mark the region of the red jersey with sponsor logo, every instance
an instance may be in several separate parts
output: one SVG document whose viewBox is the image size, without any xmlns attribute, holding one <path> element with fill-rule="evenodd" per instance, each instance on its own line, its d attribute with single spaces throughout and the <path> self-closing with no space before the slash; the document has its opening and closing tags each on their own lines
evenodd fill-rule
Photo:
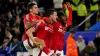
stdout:
<svg viewBox="0 0 100 56">
<path fill-rule="evenodd" d="M 59 22 L 57 22 L 53 23 L 53 34 L 51 38 L 50 44 L 50 48 L 53 50 L 59 50 L 59 51 L 63 50 L 64 46 L 64 36 L 66 28 L 72 24 L 72 8 L 70 7 L 68 7 L 69 14 L 68 18 L 66 22 L 66 26 L 64 26 Z"/>
<path fill-rule="evenodd" d="M 60 24 L 62 23 L 56 22 L 54 23 L 53 24 L 53 34 L 51 38 L 50 44 L 50 48 L 53 50 L 60 50 L 58 51 L 63 50 L 64 44 L 64 38 L 65 28 Z"/>
<path fill-rule="evenodd" d="M 39 39 L 44 39 L 45 31 L 45 23 L 41 22 L 40 21 L 37 25 L 36 32 L 36 37 L 41 38 Z"/>
<path fill-rule="evenodd" d="M 52 24 L 49 24 L 45 26 L 45 34 L 44 38 L 46 46 L 49 47 L 50 47 L 50 43 L 51 37 L 53 33 L 53 28 Z"/>
<path fill-rule="evenodd" d="M 28 38 L 27 34 L 26 36 L 26 30 L 28 29 L 25 28 L 25 24 L 29 22 L 30 22 L 30 23 L 35 21 L 36 20 L 40 20 L 42 18 L 39 16 L 35 16 L 31 14 L 28 14 L 24 16 L 24 21 L 23 19 L 25 31 L 24 34 L 23 38 L 24 36 L 23 40 L 29 39 Z"/>
<path fill-rule="evenodd" d="M 44 40 L 47 47 L 49 47 L 50 39 L 52 35 L 53 31 L 53 26 L 50 24 L 46 24 L 42 22 L 41 21 L 38 25 L 37 29 L 36 30 L 36 36 Z M 44 20 L 48 20 L 48 18 L 46 16 L 45 18 L 41 18 Z"/>
</svg>

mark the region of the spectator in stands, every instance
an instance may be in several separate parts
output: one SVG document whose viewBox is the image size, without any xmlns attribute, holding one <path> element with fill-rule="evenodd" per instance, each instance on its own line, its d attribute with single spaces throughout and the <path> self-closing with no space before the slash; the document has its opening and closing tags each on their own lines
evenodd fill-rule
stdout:
<svg viewBox="0 0 100 56">
<path fill-rule="evenodd" d="M 13 11 L 13 16 L 16 17 L 18 15 L 20 15 L 21 11 L 20 7 L 18 6 L 20 5 L 16 5 L 15 9 Z"/>
<path fill-rule="evenodd" d="M 5 32 L 5 37 L 9 38 L 9 40 L 11 40 L 13 36 L 8 28 Z"/>
<path fill-rule="evenodd" d="M 91 13 L 92 13 L 98 10 L 99 8 L 98 3 L 99 5 L 99 0 L 90 0 L 90 9 Z M 97 11 L 90 19 L 90 23 L 92 27 L 95 23 L 96 24 L 97 15 Z"/>
<path fill-rule="evenodd" d="M 10 28 L 12 28 L 15 21 L 15 20 L 12 15 L 10 10 L 7 15 L 7 22 L 9 22 L 10 26 Z"/>
<path fill-rule="evenodd" d="M 16 17 L 16 21 L 15 21 L 13 30 L 15 31 L 15 34 L 19 34 L 20 32 L 19 27 L 20 29 L 20 20 L 21 20 L 18 14 Z"/>
<path fill-rule="evenodd" d="M 86 46 L 85 41 L 81 35 L 79 36 L 78 37 L 77 43 L 76 41 L 78 48 L 79 46 L 79 51 L 82 52 L 82 51 Z"/>
<path fill-rule="evenodd" d="M 13 9 L 13 0 L 9 0 L 6 6 L 7 11 L 6 12 L 10 10 L 11 12 Z"/>
<path fill-rule="evenodd" d="M 100 32 L 98 33 L 97 33 L 95 38 L 94 41 L 93 41 L 96 46 L 97 50 L 97 52 L 100 53 Z M 100 54 L 99 54 L 97 55 L 100 56 Z"/>
<path fill-rule="evenodd" d="M 98 51 L 97 50 L 93 42 L 94 41 L 89 41 L 87 46 L 86 46 L 82 52 L 88 52 L 88 54 L 84 54 L 90 56 L 95 56 L 91 53 Z"/>
<path fill-rule="evenodd" d="M 7 43 L 3 42 L 2 46 L 0 48 L 0 52 L 4 53 L 5 55 L 6 56 L 10 56 L 10 53 L 7 53 L 11 50 L 10 49 L 7 45 Z"/>
<path fill-rule="evenodd" d="M 83 0 L 79 1 L 82 2 L 78 5 L 77 10 L 77 16 L 76 23 L 77 25 L 80 24 L 84 19 L 85 21 L 85 19 L 87 15 L 87 9 L 85 5 Z M 84 23 L 77 29 L 80 31 L 84 31 L 85 29 L 85 23 Z"/>
<path fill-rule="evenodd" d="M 18 4 L 19 7 L 19 3 L 18 0 L 12 0 L 14 1 L 13 4 L 13 11 L 15 9 Z"/>
<path fill-rule="evenodd" d="M 10 38 L 9 37 L 5 37 L 3 42 L 4 42 L 8 45 L 6 46 L 10 46 Z"/>
<path fill-rule="evenodd" d="M 63 4 L 62 6 L 63 2 L 63 0 L 53 0 L 55 10 L 56 8 L 57 10 L 57 11 L 62 8 L 63 8 Z"/>
<path fill-rule="evenodd" d="M 4 30 L 2 23 L 0 21 L 0 45 L 2 45 L 3 41 L 4 38 L 3 38 L 5 34 L 3 33 L 5 33 Z"/>
<path fill-rule="evenodd" d="M 17 44 L 19 43 L 18 37 L 16 35 L 13 39 L 13 41 L 10 45 L 10 49 L 11 49 Z M 16 56 L 16 53 L 21 51 L 22 49 L 21 50 L 21 45 L 19 45 L 13 50 L 12 50 L 12 54 L 13 52 Z"/>
</svg>

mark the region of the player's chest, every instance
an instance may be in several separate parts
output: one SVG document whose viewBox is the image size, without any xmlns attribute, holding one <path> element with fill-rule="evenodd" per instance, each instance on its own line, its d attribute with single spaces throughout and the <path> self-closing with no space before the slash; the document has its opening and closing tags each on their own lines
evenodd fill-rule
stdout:
<svg viewBox="0 0 100 56">
<path fill-rule="evenodd" d="M 65 33 L 65 27 L 64 27 L 60 24 L 55 25 L 53 27 L 53 31 L 56 32 L 63 34 Z"/>
<path fill-rule="evenodd" d="M 45 31 L 51 33 L 53 33 L 53 26 L 45 26 Z"/>
</svg>

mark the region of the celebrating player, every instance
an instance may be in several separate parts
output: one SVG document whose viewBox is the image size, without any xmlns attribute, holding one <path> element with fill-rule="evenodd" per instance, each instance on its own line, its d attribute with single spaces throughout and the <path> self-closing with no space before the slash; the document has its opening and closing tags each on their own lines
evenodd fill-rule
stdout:
<svg viewBox="0 0 100 56">
<path fill-rule="evenodd" d="M 57 14 L 56 10 L 53 14 L 54 17 L 55 15 L 55 18 L 53 18 L 53 25 L 52 23 L 53 27 L 53 34 L 51 38 L 50 45 L 51 50 L 55 53 L 53 54 L 59 54 L 61 56 L 65 56 L 63 54 L 64 40 L 64 36 L 66 28 L 71 25 L 72 17 L 72 9 L 69 3 L 68 2 L 67 6 L 69 13 L 67 21 L 66 20 L 65 16 L 62 12 L 58 13 L 58 20 L 57 18 Z"/>
<path fill-rule="evenodd" d="M 46 46 L 43 39 L 44 37 L 44 35 L 42 35 L 42 31 L 44 30 L 38 30 L 42 28 L 45 29 L 43 28 L 44 26 L 44 22 L 42 22 L 41 17 L 40 17 L 36 14 L 38 14 L 38 6 L 36 4 L 32 3 L 31 2 L 28 6 L 28 10 L 31 12 L 25 16 L 24 19 L 24 25 L 25 29 L 24 38 L 24 42 L 23 43 L 28 52 L 29 52 L 34 56 L 39 56 L 40 52 L 41 49 L 43 53 L 44 52 L 46 54 L 48 54 L 50 51 Z M 36 33 L 36 37 L 35 35 Z M 42 54 L 41 56 L 43 56 Z M 34 35 L 34 33 L 35 33 L 35 34 Z M 40 35 L 40 33 L 41 33 L 41 34 Z"/>
</svg>

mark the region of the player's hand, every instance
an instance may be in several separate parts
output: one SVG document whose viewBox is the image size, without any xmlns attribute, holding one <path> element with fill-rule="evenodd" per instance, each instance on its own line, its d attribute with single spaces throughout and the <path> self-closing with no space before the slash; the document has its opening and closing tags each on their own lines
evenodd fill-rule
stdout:
<svg viewBox="0 0 100 56">
<path fill-rule="evenodd" d="M 71 5 L 68 1 L 67 3 L 66 1 L 67 7 L 71 7 Z"/>
<path fill-rule="evenodd" d="M 41 49 L 42 49 L 46 46 L 44 42 L 45 41 L 39 38 L 35 38 L 36 44 L 36 46 L 40 48 Z"/>
</svg>

